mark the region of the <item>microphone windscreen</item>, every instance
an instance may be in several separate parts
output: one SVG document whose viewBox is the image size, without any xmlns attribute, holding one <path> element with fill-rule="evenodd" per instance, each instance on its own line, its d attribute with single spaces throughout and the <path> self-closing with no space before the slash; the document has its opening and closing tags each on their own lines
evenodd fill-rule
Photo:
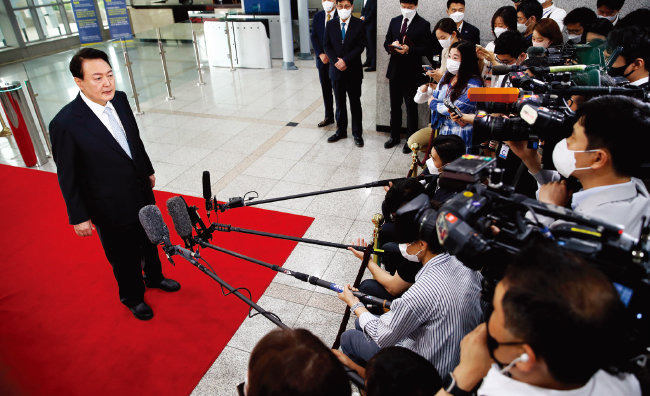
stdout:
<svg viewBox="0 0 650 396">
<path fill-rule="evenodd" d="M 513 71 L 517 71 L 518 67 L 513 67 L 510 65 L 494 65 L 496 66 L 492 66 L 492 75 L 505 75 Z"/>
<path fill-rule="evenodd" d="M 181 196 L 169 198 L 166 204 L 168 212 L 172 219 L 176 232 L 184 239 L 192 237 L 192 224 L 189 215 L 186 202 Z"/>
<path fill-rule="evenodd" d="M 528 48 L 526 52 L 527 52 L 528 57 L 540 57 L 545 55 L 547 50 L 543 47 L 541 47 L 532 46 Z"/>
<path fill-rule="evenodd" d="M 148 205 L 140 209 L 139 214 L 139 220 L 147 235 L 147 236 L 152 243 L 157 245 L 163 242 L 165 238 L 169 238 L 169 231 L 163 219 L 159 208 L 154 205 Z"/>
<path fill-rule="evenodd" d="M 207 200 L 211 199 L 212 195 L 211 190 L 210 176 L 210 172 L 208 171 L 203 171 L 202 179 L 203 187 L 203 197 L 206 201 Z"/>
</svg>

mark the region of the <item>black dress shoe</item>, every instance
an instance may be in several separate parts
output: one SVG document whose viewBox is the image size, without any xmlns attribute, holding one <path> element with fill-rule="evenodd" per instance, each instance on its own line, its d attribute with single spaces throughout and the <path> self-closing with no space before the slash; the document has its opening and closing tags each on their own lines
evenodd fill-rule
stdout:
<svg viewBox="0 0 650 396">
<path fill-rule="evenodd" d="M 364 146 L 364 142 L 362 137 L 360 136 L 355 136 L 354 138 L 354 142 L 357 147 L 362 147 Z"/>
<path fill-rule="evenodd" d="M 337 132 L 328 138 L 327 141 L 330 143 L 336 142 L 341 139 L 346 138 L 347 138 L 347 134 L 340 134 Z"/>
<path fill-rule="evenodd" d="M 325 118 L 324 120 L 317 124 L 319 125 L 317 125 L 320 129 L 320 127 L 324 127 L 329 125 L 334 124 L 334 120 L 333 119 Z"/>
<path fill-rule="evenodd" d="M 405 155 L 406 154 L 412 153 L 412 151 L 409 146 L 408 148 L 408 143 L 405 143 L 402 149 L 402 151 Z"/>
<path fill-rule="evenodd" d="M 376 71 L 376 67 L 369 67 L 365 69 L 365 72 L 374 72 Z"/>
<path fill-rule="evenodd" d="M 385 149 L 389 149 L 399 144 L 400 143 L 400 139 L 391 137 L 386 143 L 385 141 L 384 147 Z"/>
<path fill-rule="evenodd" d="M 172 279 L 167 278 L 163 278 L 160 282 L 156 283 L 152 283 L 145 281 L 146 286 L 150 288 L 158 288 L 164 291 L 169 292 L 174 292 L 179 290 L 181 286 L 178 282 Z"/>
<path fill-rule="evenodd" d="M 128 307 L 135 317 L 140 320 L 149 320 L 153 318 L 153 311 L 145 302 L 141 302 L 141 303 Z"/>
</svg>

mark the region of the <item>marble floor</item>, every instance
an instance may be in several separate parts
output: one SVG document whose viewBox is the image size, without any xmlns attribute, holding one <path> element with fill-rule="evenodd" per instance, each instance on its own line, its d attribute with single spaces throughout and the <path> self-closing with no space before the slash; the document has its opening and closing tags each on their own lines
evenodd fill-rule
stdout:
<svg viewBox="0 0 650 396">
<path fill-rule="evenodd" d="M 299 71 L 282 70 L 280 61 L 274 61 L 271 70 L 205 68 L 205 86 L 196 86 L 196 71 L 186 59 L 187 47 L 177 51 L 168 48 L 175 100 L 167 101 L 162 87 L 150 88 L 152 83 L 140 81 L 146 94 L 141 102 L 145 114 L 137 116 L 142 138 L 156 170 L 157 189 L 197 196 L 202 196 L 202 172 L 207 169 L 211 172 L 212 191 L 220 201 L 255 190 L 262 199 L 406 176 L 411 157 L 401 152 L 401 146 L 388 150 L 382 148 L 388 134 L 375 132 L 376 90 L 376 73 L 367 73 L 363 83 L 362 103 L 365 147 L 356 148 L 351 137 L 330 145 L 325 139 L 334 132 L 333 127 L 319 129 L 315 125 L 324 118 L 317 72 L 313 61 L 296 61 Z M 315 219 L 305 237 L 350 244 L 358 237 L 372 238 L 372 215 L 379 212 L 384 193 L 381 187 L 266 204 L 263 208 L 309 216 Z M 278 274 L 259 301 L 261 306 L 279 315 L 289 326 L 310 329 L 328 345 L 333 344 L 345 307 L 333 292 Z M 245 321 L 193 391 L 192 395 L 236 395 L 235 385 L 245 378 L 248 357 L 255 343 L 275 326 L 260 316 Z M 285 267 L 341 284 L 353 282 L 360 262 L 347 251 L 299 243 L 285 263 Z M 46 65 L 31 65 L 30 78 L 44 80 L 36 90 L 63 94 L 38 95 L 46 123 L 76 91 L 71 78 L 66 72 L 67 60 L 62 56 Z M 0 139 L 0 163 L 24 166 L 12 137 Z M 0 68 L 0 78 L 8 79 L 21 73 L 20 68 Z M 55 166 L 51 160 L 39 169 L 55 173 Z M 126 76 L 119 75 L 118 89 L 125 90 Z M 140 74 L 146 74 L 146 67 L 133 61 Z"/>
</svg>

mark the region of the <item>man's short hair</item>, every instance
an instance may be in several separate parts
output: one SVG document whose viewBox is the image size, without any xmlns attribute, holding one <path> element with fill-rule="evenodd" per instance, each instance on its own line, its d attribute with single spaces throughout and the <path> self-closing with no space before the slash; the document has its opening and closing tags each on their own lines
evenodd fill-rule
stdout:
<svg viewBox="0 0 650 396">
<path fill-rule="evenodd" d="M 609 20 L 603 18 L 599 18 L 591 25 L 585 29 L 585 33 L 589 33 L 589 32 L 601 35 L 607 37 L 612 30 L 613 30 L 614 26 Z"/>
<path fill-rule="evenodd" d="M 530 346 L 538 357 L 545 362 L 552 377 L 562 384 L 584 384 L 599 370 L 616 366 L 624 360 L 621 355 L 625 341 L 623 335 L 625 311 L 616 291 L 607 277 L 590 263 L 559 247 L 553 242 L 540 240 L 524 251 L 507 270 L 503 280 L 506 290 L 502 302 L 506 328 L 515 336 Z"/>
<path fill-rule="evenodd" d="M 563 21 L 563 25 L 574 24 L 579 24 L 585 29 L 592 25 L 598 18 L 596 13 L 592 9 L 585 7 L 579 7 L 574 9 L 567 13 Z"/>
<path fill-rule="evenodd" d="M 494 53 L 498 55 L 509 55 L 514 58 L 518 58 L 522 53 L 526 52 L 528 46 L 523 37 L 522 34 L 517 31 L 506 31 L 496 38 L 494 42 L 495 48 Z"/>
<path fill-rule="evenodd" d="M 533 16 L 537 17 L 536 18 L 537 23 L 542 19 L 543 13 L 543 8 L 540 3 L 536 0 L 523 0 L 521 4 L 518 6 L 517 11 L 522 13 L 527 19 Z"/>
<path fill-rule="evenodd" d="M 417 6 L 418 4 L 418 0 L 400 0 L 400 4 L 411 4 Z"/>
<path fill-rule="evenodd" d="M 435 394 L 442 386 L 441 378 L 435 367 L 426 359 L 409 349 L 402 347 L 393 346 L 382 349 L 369 360 L 366 369 L 366 390 L 368 396 L 390 396 L 394 395 L 413 396 L 426 396 Z"/>
<path fill-rule="evenodd" d="M 335 395 L 351 395 L 350 384 L 344 369 L 338 360 L 328 347 L 324 345 L 322 341 L 306 329 L 276 329 L 265 335 L 257 344 L 251 353 L 248 368 L 248 396 L 318 395 L 322 396 Z"/>
<path fill-rule="evenodd" d="M 464 141 L 457 135 L 449 134 L 451 135 L 438 135 L 431 143 L 433 148 L 435 148 L 438 155 L 444 164 L 450 163 L 465 154 L 466 148 Z"/>
<path fill-rule="evenodd" d="M 394 213 L 403 205 L 424 192 L 424 187 L 420 182 L 413 178 L 408 178 L 404 179 L 399 179 L 394 181 L 392 186 L 386 194 L 385 199 L 383 204 L 385 213 Z"/>
<path fill-rule="evenodd" d="M 615 27 L 616 30 L 625 28 L 629 26 L 636 26 L 640 28 L 650 29 L 650 9 L 646 8 L 641 8 L 631 12 L 621 19 L 618 22 Z"/>
<path fill-rule="evenodd" d="M 623 6 L 625 2 L 625 0 L 597 0 L 597 8 L 602 7 L 600 6 L 605 6 L 613 10 L 620 10 Z"/>
<path fill-rule="evenodd" d="M 638 58 L 644 59 L 646 70 L 650 70 L 650 29 L 646 29 L 635 26 L 629 26 L 622 29 L 615 29 L 608 35 L 608 48 L 612 49 L 612 50 L 619 46 L 622 47 L 621 55 L 625 60 L 627 64 Z"/>
<path fill-rule="evenodd" d="M 465 0 L 448 0 L 447 3 L 447 9 L 449 9 L 451 5 L 452 4 L 456 3 L 457 4 L 462 4 L 463 6 L 467 5 L 465 4 Z"/>
<path fill-rule="evenodd" d="M 108 55 L 104 52 L 100 50 L 93 48 L 83 48 L 76 53 L 72 58 L 69 65 L 69 69 L 72 75 L 77 78 L 84 79 L 82 65 L 84 60 L 89 59 L 102 59 L 110 66 Z"/>
<path fill-rule="evenodd" d="M 649 139 L 647 133 L 650 129 L 650 106 L 636 99 L 622 96 L 600 96 L 587 101 L 578 108 L 576 115 L 585 129 L 585 133 L 588 139 L 587 150 L 605 148 L 610 152 L 613 168 L 618 174 L 628 176 L 636 176 L 644 159 L 647 158 L 647 150 Z"/>
</svg>

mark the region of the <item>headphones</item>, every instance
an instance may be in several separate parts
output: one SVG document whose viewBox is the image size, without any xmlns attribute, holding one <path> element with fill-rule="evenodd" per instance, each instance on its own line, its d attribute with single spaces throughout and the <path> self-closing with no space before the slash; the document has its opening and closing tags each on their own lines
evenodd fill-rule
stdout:
<svg viewBox="0 0 650 396">
<path fill-rule="evenodd" d="M 504 374 L 510 370 L 516 363 L 520 362 L 524 362 L 524 363 L 529 361 L 529 355 L 526 353 L 522 353 L 522 354 L 501 370 L 500 369 L 500 373 Z"/>
</svg>

